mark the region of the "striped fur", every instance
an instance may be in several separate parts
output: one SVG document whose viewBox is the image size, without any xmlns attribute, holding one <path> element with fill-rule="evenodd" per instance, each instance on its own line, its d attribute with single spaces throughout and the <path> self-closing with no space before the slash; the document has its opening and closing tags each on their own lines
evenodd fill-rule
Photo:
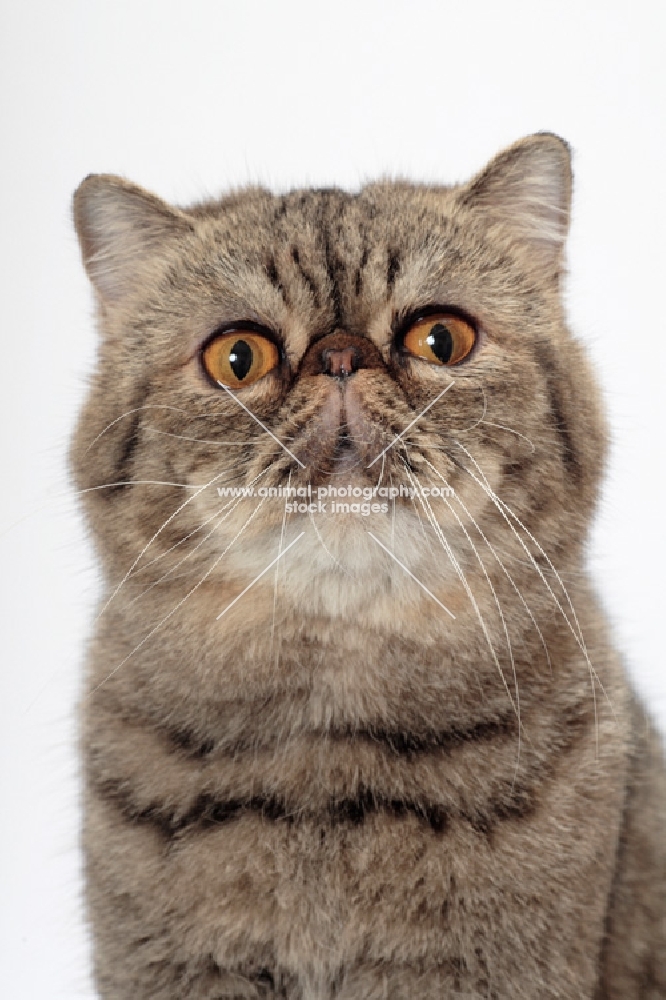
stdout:
<svg viewBox="0 0 666 1000">
<path fill-rule="evenodd" d="M 100 360 L 73 443 L 72 463 L 105 578 L 105 596 L 91 643 L 82 713 L 87 891 L 99 995 L 107 1000 L 223 1000 L 270 997 L 292 1000 L 547 1000 L 655 1000 L 666 997 L 666 787 L 661 747 L 631 691 L 583 567 L 584 548 L 602 471 L 606 436 L 595 384 L 582 350 L 568 331 L 560 298 L 570 194 L 569 149 L 556 137 L 539 134 L 508 149 L 466 186 L 437 188 L 384 180 L 351 194 L 335 190 L 296 191 L 279 196 L 254 188 L 185 209 L 174 209 L 117 177 L 89 177 L 75 194 L 75 222 L 99 306 Z M 388 514 L 286 515 L 284 500 L 221 497 L 217 487 L 347 484 L 450 485 L 450 500 L 397 499 Z M 237 393 L 246 410 L 203 376 L 198 351 L 215 329 L 241 321 L 268 327 L 282 351 L 279 369 Z M 449 370 L 408 358 L 399 346 L 407 318 L 434 304 L 460 311 L 477 323 L 480 340 L 468 360 Z M 358 343 L 361 368 L 341 383 L 321 373 L 322 340 Z M 409 576 L 373 539 L 374 534 L 414 576 Z M 413 422 L 452 378 L 451 390 Z M 293 541 L 277 568 L 255 579 Z"/>
</svg>

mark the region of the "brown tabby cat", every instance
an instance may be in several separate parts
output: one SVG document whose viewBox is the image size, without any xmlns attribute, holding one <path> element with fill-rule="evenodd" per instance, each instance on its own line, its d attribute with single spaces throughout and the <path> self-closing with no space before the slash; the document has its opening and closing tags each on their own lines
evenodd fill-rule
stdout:
<svg viewBox="0 0 666 1000">
<path fill-rule="evenodd" d="M 583 352 L 567 330 L 560 294 L 571 182 L 568 146 L 554 135 L 540 134 L 516 143 L 467 185 L 439 188 L 385 180 L 354 193 L 309 189 L 279 196 L 253 188 L 181 211 L 117 177 L 89 176 L 75 194 L 74 213 L 85 264 L 94 286 L 102 335 L 97 373 L 75 437 L 72 459 L 104 573 L 106 594 L 90 651 L 83 733 L 86 786 L 85 851 L 99 993 L 109 1000 L 225 1000 L 265 996 L 297 1000 L 498 1000 L 666 998 L 666 779 L 658 740 L 632 694 L 582 562 L 607 442 L 597 391 Z"/>
</svg>

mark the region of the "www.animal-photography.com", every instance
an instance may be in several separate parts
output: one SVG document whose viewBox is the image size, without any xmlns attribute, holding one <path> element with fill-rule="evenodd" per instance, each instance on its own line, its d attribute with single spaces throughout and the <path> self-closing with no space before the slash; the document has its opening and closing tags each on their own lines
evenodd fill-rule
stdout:
<svg viewBox="0 0 666 1000">
<path fill-rule="evenodd" d="M 3 573 L 1 966 L 4 998 L 19 1000 L 666 1000 L 666 674 L 663 650 L 664 227 L 664 11 L 656 3 L 489 2 L 231 3 L 27 2 L 3 10 L 3 282 L 5 484 L 0 534 Z"/>
</svg>

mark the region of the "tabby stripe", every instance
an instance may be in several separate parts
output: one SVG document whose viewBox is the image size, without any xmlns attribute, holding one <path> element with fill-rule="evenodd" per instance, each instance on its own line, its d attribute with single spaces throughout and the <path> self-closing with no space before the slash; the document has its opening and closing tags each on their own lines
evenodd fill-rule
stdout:
<svg viewBox="0 0 666 1000">
<path fill-rule="evenodd" d="M 371 789 L 361 789 L 356 796 L 330 801 L 327 807 L 319 811 L 310 811 L 288 805 L 282 797 L 257 795 L 244 799 L 217 799 L 207 793 L 201 794 L 187 812 L 180 815 L 158 803 L 139 809 L 132 803 L 126 787 L 117 782 L 106 781 L 99 784 L 96 789 L 101 798 L 115 806 L 127 822 L 135 824 L 149 824 L 169 838 L 191 829 L 204 830 L 235 821 L 244 815 L 253 814 L 267 821 L 296 823 L 307 821 L 333 826 L 361 826 L 370 815 L 381 815 L 397 818 L 414 815 L 436 833 L 443 833 L 455 817 L 467 823 L 477 832 L 490 837 L 498 823 L 525 818 L 535 812 L 539 799 L 527 788 L 507 783 L 506 795 L 490 801 L 472 813 L 457 809 L 453 811 L 441 804 L 422 801 L 376 796 Z"/>
<path fill-rule="evenodd" d="M 304 268 L 300 260 L 299 252 L 297 247 L 293 246 L 291 251 L 292 259 L 300 274 L 302 279 L 309 289 L 313 300 L 314 306 L 320 308 L 320 301 L 319 290 L 314 279 Z"/>
<path fill-rule="evenodd" d="M 582 471 L 567 421 L 564 415 L 563 404 L 558 382 L 558 371 L 557 366 L 553 358 L 550 346 L 541 341 L 534 346 L 538 361 L 545 373 L 550 406 L 554 426 L 561 442 L 562 456 L 564 464 L 575 483 L 579 484 L 582 477 Z"/>
<path fill-rule="evenodd" d="M 172 810 L 167 810 L 157 802 L 139 810 L 131 801 L 127 786 L 119 782 L 103 781 L 95 789 L 103 800 L 112 804 L 119 810 L 127 822 L 152 825 L 167 837 L 173 837 L 185 830 L 193 828 L 205 829 L 234 821 L 243 815 L 254 814 L 273 822 L 286 821 L 291 823 L 307 820 L 336 825 L 346 824 L 360 826 L 369 815 L 380 814 L 396 817 L 403 817 L 409 814 L 416 816 L 438 833 L 446 828 L 449 814 L 442 805 L 405 800 L 376 797 L 370 789 L 361 789 L 356 797 L 330 801 L 326 809 L 315 813 L 288 807 L 284 799 L 277 796 L 255 796 L 245 799 L 217 799 L 208 794 L 201 794 L 187 812 L 180 816 Z"/>
<path fill-rule="evenodd" d="M 131 414 L 131 419 L 126 426 L 126 432 L 120 447 L 120 452 L 113 469 L 113 481 L 124 485 L 113 486 L 103 493 L 110 495 L 128 488 L 129 482 L 132 478 L 131 469 L 131 461 L 139 441 L 139 430 L 141 419 L 141 409 L 145 404 L 149 394 L 148 382 L 143 382 L 140 387 L 139 391 L 132 401 L 129 409 L 136 411 Z"/>
<path fill-rule="evenodd" d="M 331 295 L 334 311 L 334 323 L 336 328 L 341 328 L 344 324 L 342 301 L 342 293 L 339 282 L 340 272 L 344 271 L 344 267 L 334 255 L 331 228 L 331 224 L 321 227 L 324 234 L 324 254 L 326 270 L 331 286 Z M 335 216 L 339 221 L 344 209 L 344 203 L 339 202 L 335 207 Z M 328 199 L 324 204 L 325 209 L 330 208 L 333 197 L 338 198 L 337 193 L 331 192 Z"/>
<path fill-rule="evenodd" d="M 364 233 L 364 245 L 361 258 L 355 274 L 355 279 L 354 283 L 355 293 L 357 297 L 362 293 L 363 273 L 367 265 L 370 251 L 366 241 L 367 239 Z"/>
<path fill-rule="evenodd" d="M 451 728 L 441 731 L 432 731 L 421 734 L 416 734 L 407 732 L 376 729 L 358 730 L 330 734 L 335 738 L 351 740 L 357 739 L 371 743 L 378 743 L 386 747 L 394 755 L 409 758 L 443 749 L 448 750 L 467 742 L 480 742 L 516 734 L 515 716 L 508 716 L 497 720 L 485 720 L 467 728 Z"/>
<path fill-rule="evenodd" d="M 635 811 L 641 777 L 641 770 L 650 755 L 650 750 L 646 736 L 646 720 L 639 704 L 632 698 L 630 711 L 631 721 L 628 767 L 624 785 L 624 798 L 616 848 L 612 882 L 608 893 L 606 911 L 604 919 L 604 934 L 599 953 L 598 964 L 601 971 L 599 983 L 599 997 L 612 996 L 609 982 L 610 956 L 614 949 L 618 932 L 614 924 L 615 908 L 622 905 L 623 877 L 630 847 L 630 824 Z M 637 995 L 649 997 L 651 984 L 644 975 L 644 989 Z"/>
<path fill-rule="evenodd" d="M 266 274 L 271 284 L 280 294 L 286 305 L 287 301 L 285 289 L 278 272 L 276 262 L 274 257 L 270 256 L 265 265 Z"/>
<path fill-rule="evenodd" d="M 393 249 L 388 250 L 387 267 L 387 274 L 386 279 L 387 289 L 389 293 L 393 290 L 394 285 L 401 266 L 401 259 L 399 251 Z"/>
<path fill-rule="evenodd" d="M 516 725 L 515 714 L 507 715 L 496 719 L 483 720 L 468 727 L 451 727 L 441 731 L 434 730 L 418 733 L 376 728 L 357 728 L 347 727 L 322 731 L 312 730 L 300 735 L 325 742 L 354 744 L 360 742 L 379 746 L 390 752 L 391 756 L 403 757 L 407 759 L 441 750 L 451 750 L 464 743 L 486 741 L 504 737 L 516 736 Z M 242 738 L 216 746 L 212 739 L 198 740 L 193 733 L 182 730 L 171 730 L 168 734 L 169 740 L 179 748 L 195 758 L 207 756 L 214 750 L 222 754 L 235 757 L 244 752 L 254 752 L 258 749 L 268 749 L 273 745 Z"/>
<path fill-rule="evenodd" d="M 516 821 L 533 814 L 541 802 L 540 790 L 548 784 L 563 756 L 571 753 L 590 728 L 589 713 L 580 714 L 580 706 L 573 706 L 569 717 L 565 739 L 554 748 L 550 759 L 534 769 L 528 782 L 515 782 L 515 776 L 508 777 L 493 797 L 471 812 L 462 807 L 450 806 L 425 800 L 414 800 L 377 794 L 368 786 L 361 786 L 356 795 L 343 798 L 330 798 L 327 804 L 317 811 L 289 803 L 284 796 L 278 794 L 228 798 L 217 798 L 209 793 L 200 794 L 191 807 L 182 813 L 157 801 L 139 809 L 132 799 L 131 786 L 125 780 L 93 779 L 93 787 L 102 799 L 114 805 L 128 822 L 150 824 L 167 837 L 172 837 L 189 828 L 206 828 L 236 820 L 242 815 L 253 813 L 273 822 L 281 821 L 293 823 L 307 821 L 333 825 L 340 824 L 361 825 L 369 815 L 378 814 L 395 817 L 415 815 L 436 832 L 443 832 L 450 822 L 457 819 L 469 824 L 476 832 L 491 837 L 497 825 L 506 821 Z M 504 730 L 500 724 L 485 724 L 472 730 L 480 739 L 492 732 L 511 732 L 510 725 Z"/>
</svg>

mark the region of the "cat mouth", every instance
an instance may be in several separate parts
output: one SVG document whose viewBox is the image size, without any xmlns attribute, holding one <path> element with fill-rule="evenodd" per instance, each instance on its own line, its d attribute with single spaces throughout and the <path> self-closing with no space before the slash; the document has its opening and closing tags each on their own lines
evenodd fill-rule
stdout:
<svg viewBox="0 0 666 1000">
<path fill-rule="evenodd" d="M 367 413 L 354 379 L 360 377 L 358 373 L 346 380 L 344 384 L 338 385 L 336 380 L 327 379 L 328 389 L 318 414 L 304 429 L 303 439 L 295 445 L 298 458 L 304 465 L 304 473 L 312 486 L 338 485 L 345 486 L 349 483 L 358 486 L 375 485 L 378 477 L 388 475 L 396 464 L 396 458 L 392 453 L 383 458 L 390 436 L 386 429 Z M 383 459 L 377 464 L 378 457 Z"/>
<path fill-rule="evenodd" d="M 334 441 L 324 454 L 320 454 L 312 470 L 313 476 L 313 484 L 317 485 L 331 482 L 342 475 L 347 477 L 352 473 L 356 473 L 355 478 L 365 478 L 364 467 L 367 463 L 363 461 L 363 456 L 346 425 L 341 425 Z"/>
<path fill-rule="evenodd" d="M 361 465 L 361 456 L 346 425 L 340 428 L 331 461 L 334 473 L 341 471 L 346 471 Z"/>
</svg>

